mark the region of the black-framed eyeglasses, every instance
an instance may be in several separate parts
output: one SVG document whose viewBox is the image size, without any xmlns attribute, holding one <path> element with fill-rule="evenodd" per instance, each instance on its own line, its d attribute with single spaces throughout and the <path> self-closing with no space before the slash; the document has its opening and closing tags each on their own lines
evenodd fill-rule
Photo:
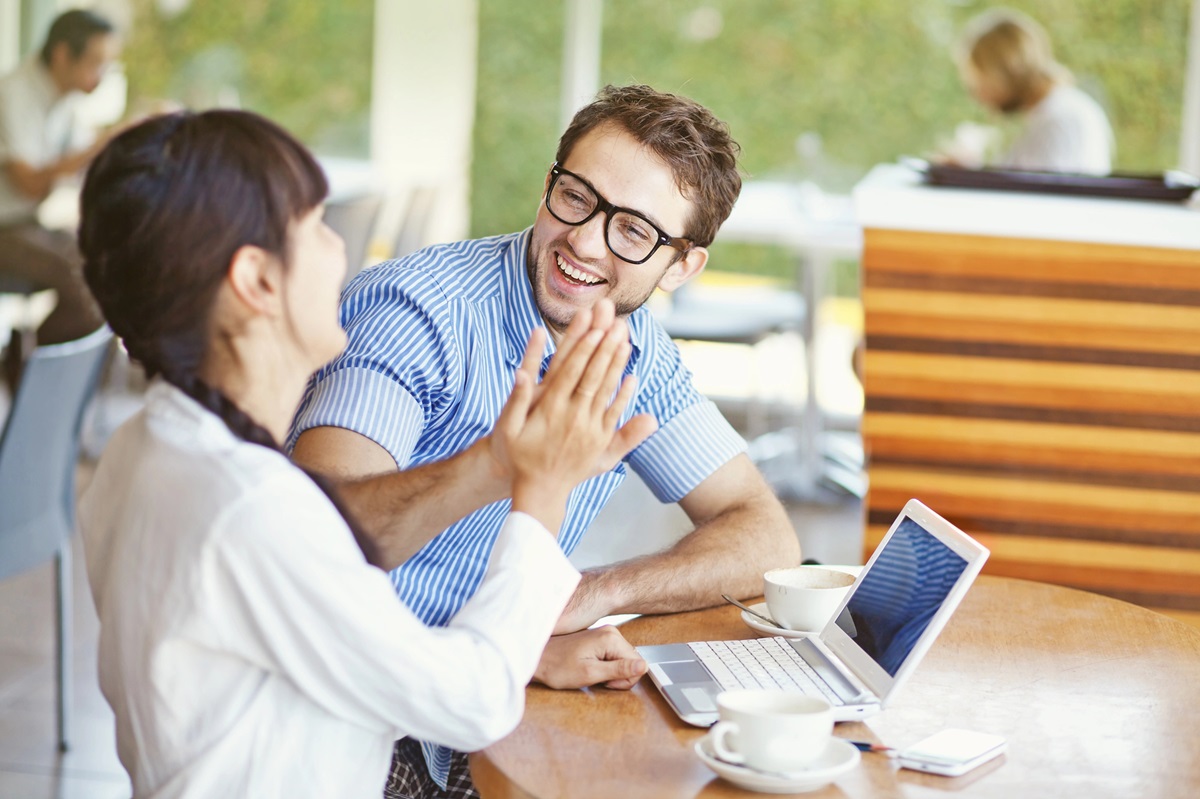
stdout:
<svg viewBox="0 0 1200 799">
<path fill-rule="evenodd" d="M 583 178 L 563 168 L 556 162 L 550 167 L 551 179 L 545 201 L 547 209 L 556 219 L 568 225 L 577 226 L 584 224 L 602 211 L 606 216 L 605 242 L 612 253 L 622 260 L 632 264 L 641 264 L 650 259 L 660 247 L 666 245 L 685 253 L 694 246 L 689 239 L 670 236 L 636 211 L 614 205 L 606 200 Z"/>
</svg>

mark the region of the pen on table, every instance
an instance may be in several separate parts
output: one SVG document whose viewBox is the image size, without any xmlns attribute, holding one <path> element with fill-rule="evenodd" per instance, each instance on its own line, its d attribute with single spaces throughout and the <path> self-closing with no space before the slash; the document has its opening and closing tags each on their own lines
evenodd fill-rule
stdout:
<svg viewBox="0 0 1200 799">
<path fill-rule="evenodd" d="M 894 751 L 892 747 L 877 744 L 873 744 L 869 742 L 851 740 L 845 739 L 849 743 L 861 751 L 868 752 L 879 752 L 886 753 Z"/>
</svg>

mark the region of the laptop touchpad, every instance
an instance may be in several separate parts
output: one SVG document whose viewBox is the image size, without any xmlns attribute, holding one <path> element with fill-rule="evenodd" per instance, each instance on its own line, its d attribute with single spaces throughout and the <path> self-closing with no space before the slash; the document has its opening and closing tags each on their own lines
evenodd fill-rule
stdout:
<svg viewBox="0 0 1200 799">
<path fill-rule="evenodd" d="M 666 662 L 658 664 L 659 668 L 667 675 L 672 683 L 698 683 L 709 682 L 713 679 L 705 667 L 697 661 L 676 661 L 674 662 Z"/>
</svg>

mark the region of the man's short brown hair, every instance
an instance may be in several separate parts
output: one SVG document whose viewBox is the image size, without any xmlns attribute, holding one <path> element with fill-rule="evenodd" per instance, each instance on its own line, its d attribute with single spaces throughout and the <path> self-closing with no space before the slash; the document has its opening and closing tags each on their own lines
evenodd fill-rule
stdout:
<svg viewBox="0 0 1200 799">
<path fill-rule="evenodd" d="M 737 164 L 740 147 L 730 136 L 728 126 L 705 108 L 689 98 L 658 91 L 646 85 L 608 86 L 599 92 L 595 100 L 578 111 L 560 139 L 555 160 L 564 165 L 577 141 L 594 129 L 605 124 L 616 124 L 648 147 L 671 168 L 680 191 L 694 206 L 683 235 L 697 246 L 705 247 L 712 243 L 720 226 L 728 216 L 741 190 L 741 179 Z"/>
<path fill-rule="evenodd" d="M 60 14 L 52 23 L 40 53 L 40 59 L 45 66 L 50 66 L 54 51 L 61 43 L 67 46 L 72 61 L 77 61 L 87 48 L 88 43 L 92 37 L 99 35 L 108 35 L 116 32 L 112 23 L 102 16 L 89 10 L 81 9 L 73 9 Z"/>
</svg>

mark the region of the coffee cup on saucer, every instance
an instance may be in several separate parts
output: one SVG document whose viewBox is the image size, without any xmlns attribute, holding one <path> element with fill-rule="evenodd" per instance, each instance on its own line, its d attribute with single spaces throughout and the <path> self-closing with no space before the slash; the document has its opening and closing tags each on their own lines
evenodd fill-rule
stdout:
<svg viewBox="0 0 1200 799">
<path fill-rule="evenodd" d="M 774 689 L 739 689 L 723 692 L 717 696 L 719 719 L 709 734 L 713 751 L 720 760 L 765 772 L 785 773 L 803 770 L 819 759 L 825 752 L 832 738 L 833 716 L 832 708 L 826 700 L 794 691 Z"/>
<path fill-rule="evenodd" d="M 846 572 L 813 565 L 775 569 L 764 573 L 764 596 L 772 619 L 789 630 L 805 632 L 821 632 L 855 581 L 855 576 Z"/>
</svg>

